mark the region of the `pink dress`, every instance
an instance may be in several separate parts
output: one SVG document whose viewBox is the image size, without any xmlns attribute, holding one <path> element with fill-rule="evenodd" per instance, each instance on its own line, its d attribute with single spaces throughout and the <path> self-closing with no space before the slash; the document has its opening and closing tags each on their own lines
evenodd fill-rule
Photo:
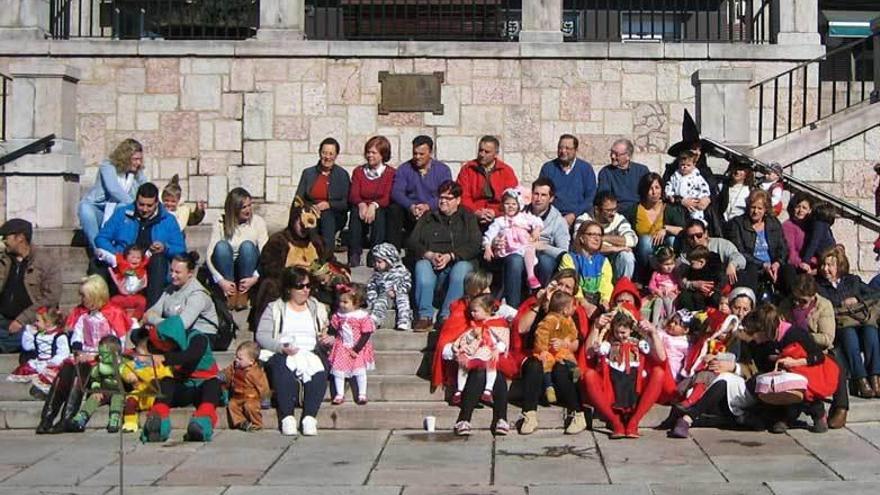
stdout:
<svg viewBox="0 0 880 495">
<path fill-rule="evenodd" d="M 359 309 L 348 313 L 335 313 L 332 317 L 330 323 L 333 328 L 337 330 L 337 336 L 330 354 L 331 373 L 335 376 L 348 378 L 363 370 L 371 370 L 375 369 L 373 344 L 368 340 L 356 357 L 352 358 L 348 351 L 360 340 L 362 335 L 371 334 L 375 331 L 375 325 L 370 315 L 366 310 Z"/>
<path fill-rule="evenodd" d="M 667 357 L 667 361 L 672 377 L 677 381 L 690 347 L 689 339 L 686 335 L 678 336 L 671 336 L 664 331 L 660 333 L 661 339 L 664 345 L 664 349 Z"/>
<path fill-rule="evenodd" d="M 526 249 L 533 246 L 531 232 L 535 229 L 543 229 L 543 221 L 538 217 L 532 214 L 524 212 L 521 212 L 512 217 L 501 216 L 495 219 L 490 225 L 484 235 L 484 245 L 489 244 L 500 234 L 506 241 L 506 249 L 502 252 L 496 254 L 502 258 L 512 254 L 524 255 Z"/>
<path fill-rule="evenodd" d="M 651 293 L 656 294 L 665 293 L 672 297 L 679 293 L 679 286 L 672 274 L 668 274 L 656 271 L 651 276 L 648 286 Z"/>
</svg>

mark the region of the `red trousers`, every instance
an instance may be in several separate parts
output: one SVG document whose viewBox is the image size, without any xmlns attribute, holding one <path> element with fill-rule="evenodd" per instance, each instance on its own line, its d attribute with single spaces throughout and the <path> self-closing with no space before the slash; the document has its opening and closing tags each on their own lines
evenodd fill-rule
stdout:
<svg viewBox="0 0 880 495">
<path fill-rule="evenodd" d="M 146 310 L 146 298 L 141 294 L 136 294 L 126 295 L 118 294 L 111 297 L 110 301 L 125 310 L 129 316 L 139 320 L 142 318 Z"/>
<path fill-rule="evenodd" d="M 637 434 L 640 421 L 657 401 L 663 391 L 666 373 L 662 366 L 654 366 L 649 371 L 643 382 L 643 388 L 636 406 L 631 413 L 618 411 L 613 408 L 614 390 L 605 390 L 604 381 L 599 373 L 593 369 L 587 369 L 582 378 L 585 389 L 587 402 L 603 417 L 607 419 L 611 425 L 613 434 Z"/>
</svg>

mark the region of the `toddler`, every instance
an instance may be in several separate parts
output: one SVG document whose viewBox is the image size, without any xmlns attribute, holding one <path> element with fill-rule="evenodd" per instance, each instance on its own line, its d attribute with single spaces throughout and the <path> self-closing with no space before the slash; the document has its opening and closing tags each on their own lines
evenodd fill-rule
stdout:
<svg viewBox="0 0 880 495">
<path fill-rule="evenodd" d="M 149 333 L 146 328 L 135 328 L 129 335 L 129 339 L 135 347 L 124 356 L 121 369 L 121 376 L 129 390 L 125 397 L 123 409 L 123 420 L 122 431 L 127 432 L 136 432 L 138 428 L 138 411 L 147 411 L 151 408 L 160 390 L 159 382 L 163 379 L 174 377 L 171 369 L 162 363 L 156 363 L 148 347 Z"/>
<path fill-rule="evenodd" d="M 495 219 L 488 227 L 483 237 L 484 257 L 488 262 L 497 257 L 502 258 L 513 254 L 517 254 L 523 257 L 529 286 L 532 290 L 542 286 L 535 274 L 535 268 L 537 264 L 536 243 L 538 242 L 543 225 L 543 221 L 536 216 L 523 210 L 529 202 L 525 192 L 518 188 L 509 188 L 502 194 L 502 201 L 503 215 Z"/>
<path fill-rule="evenodd" d="M 199 201 L 193 206 L 181 201 L 182 195 L 182 191 L 179 181 L 179 177 L 176 173 L 162 191 L 162 202 L 166 210 L 174 216 L 178 223 L 180 230 L 183 231 L 188 226 L 198 225 L 204 219 L 207 203 L 204 201 Z"/>
<path fill-rule="evenodd" d="M 682 268 L 683 290 L 678 300 L 678 307 L 692 311 L 702 311 L 709 307 L 717 308 L 720 301 L 725 278 L 725 269 L 720 257 L 717 253 L 712 252 L 704 246 L 697 246 L 686 255 L 689 263 Z M 699 289 L 694 286 L 694 282 L 703 282 L 703 288 Z"/>
<path fill-rule="evenodd" d="M 258 362 L 260 350 L 258 345 L 254 342 L 244 342 L 237 347 L 234 362 L 224 369 L 220 376 L 221 380 L 229 388 L 230 398 L 227 407 L 228 420 L 230 428 L 245 431 L 257 431 L 262 429 L 263 423 L 261 408 L 261 402 L 269 397 L 270 391 L 266 375 L 262 367 Z"/>
<path fill-rule="evenodd" d="M 547 314 L 536 327 L 533 353 L 542 363 L 544 372 L 543 379 L 545 395 L 549 403 L 555 403 L 557 399 L 551 373 L 557 363 L 569 367 L 574 374 L 575 382 L 579 377 L 579 371 L 574 353 L 565 345 L 561 346 L 554 350 L 550 343 L 555 339 L 577 342 L 578 336 L 578 331 L 572 318 L 574 297 L 561 291 L 555 291 L 550 299 Z"/>
<path fill-rule="evenodd" d="M 8 381 L 19 383 L 31 383 L 41 394 L 46 394 L 64 362 L 70 355 L 69 339 L 62 326 L 63 317 L 58 308 L 44 306 L 37 309 L 35 325 L 26 325 L 22 333 L 22 353 L 20 359 L 21 364 L 7 377 Z"/>
<path fill-rule="evenodd" d="M 674 275 L 676 257 L 673 249 L 667 246 L 660 246 L 655 252 L 653 259 L 655 269 L 649 281 L 648 288 L 654 298 L 650 305 L 651 322 L 657 325 L 668 319 L 675 311 L 675 300 L 680 293 L 678 281 Z"/>
<path fill-rule="evenodd" d="M 670 373 L 673 379 L 677 380 L 684 364 L 690 348 L 690 342 L 689 335 L 691 327 L 695 320 L 693 314 L 687 310 L 679 310 L 672 314 L 667 320 L 663 330 L 660 334 L 660 338 L 663 344 Z"/>
<path fill-rule="evenodd" d="M 126 311 L 129 316 L 137 320 L 141 320 L 146 310 L 146 298 L 141 292 L 145 289 L 148 283 L 147 267 L 151 258 L 150 251 L 136 245 L 130 245 L 121 253 L 114 254 L 100 248 L 96 249 L 96 257 L 110 267 L 110 275 L 119 293 L 111 297 L 110 301 Z"/>
<path fill-rule="evenodd" d="M 686 150 L 679 154 L 678 158 L 679 164 L 679 168 L 671 177 L 665 188 L 665 192 L 666 196 L 679 203 L 687 199 L 698 199 L 708 198 L 712 195 L 708 184 L 696 168 L 696 163 L 699 156 L 692 151 Z M 690 217 L 705 222 L 705 216 L 704 211 L 697 209 L 693 209 L 690 213 Z"/>
<path fill-rule="evenodd" d="M 366 293 L 367 306 L 377 328 L 384 323 L 388 310 L 393 306 L 396 310 L 397 323 L 395 328 L 399 330 L 411 330 L 413 314 L 410 303 L 410 291 L 412 287 L 412 281 L 411 274 L 403 264 L 397 249 L 391 243 L 382 243 L 375 246 L 371 249 L 374 266 L 374 272 L 367 284 Z"/>
<path fill-rule="evenodd" d="M 71 422 L 71 430 L 75 432 L 83 432 L 93 413 L 102 405 L 109 404 L 110 410 L 107 431 L 114 434 L 120 430 L 125 394 L 119 381 L 122 361 L 122 347 L 118 338 L 114 335 L 106 335 L 99 340 L 97 364 L 90 370 L 87 388 L 87 398 L 80 409 Z"/>
<path fill-rule="evenodd" d="M 495 308 L 494 299 L 491 295 L 485 294 L 473 298 L 468 305 L 470 316 L 470 328 L 459 336 L 451 346 L 459 366 L 457 381 L 457 388 L 452 398 L 452 405 L 461 405 L 462 395 L 470 370 L 479 369 L 486 369 L 485 388 L 481 397 L 481 401 L 491 405 L 493 401 L 492 389 L 497 377 L 497 366 L 499 355 L 506 352 L 509 341 L 509 330 L 505 320 L 491 317 Z"/>
<path fill-rule="evenodd" d="M 367 404 L 367 371 L 375 369 L 373 344 L 370 339 L 376 328 L 373 318 L 364 308 L 366 301 L 366 290 L 362 283 L 339 287 L 338 308 L 331 319 L 330 326 L 337 333 L 330 356 L 331 372 L 334 378 L 335 394 L 331 403 L 335 405 L 343 404 L 344 398 L 345 382 L 347 378 L 355 377 L 358 391 L 355 402 L 359 405 Z"/>
<path fill-rule="evenodd" d="M 770 194 L 772 209 L 776 217 L 783 212 L 783 197 L 784 185 L 781 179 L 784 172 L 783 167 L 777 162 L 772 162 L 763 177 L 760 187 Z"/>
<path fill-rule="evenodd" d="M 686 357 L 684 364 L 675 378 L 679 380 L 678 387 L 679 396 L 684 399 L 678 405 L 683 408 L 691 407 L 702 397 L 708 387 L 717 377 L 717 373 L 708 369 L 708 364 L 714 360 L 736 362 L 736 356 L 728 352 L 735 332 L 739 325 L 739 318 L 734 315 L 729 315 L 717 310 L 709 310 L 706 322 L 706 331 L 695 339 Z"/>
</svg>

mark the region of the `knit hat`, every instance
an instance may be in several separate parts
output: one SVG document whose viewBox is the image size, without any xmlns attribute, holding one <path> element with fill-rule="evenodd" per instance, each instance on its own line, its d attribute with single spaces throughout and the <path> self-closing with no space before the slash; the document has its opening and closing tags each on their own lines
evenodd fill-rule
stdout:
<svg viewBox="0 0 880 495">
<path fill-rule="evenodd" d="M 511 197 L 517 201 L 520 212 L 531 203 L 531 191 L 521 186 L 515 186 L 517 187 L 512 187 L 505 190 L 502 196 L 502 203 L 504 198 Z"/>
<path fill-rule="evenodd" d="M 748 298 L 751 302 L 753 307 L 756 305 L 757 299 L 754 292 L 751 288 L 745 287 L 737 287 L 732 290 L 728 296 L 728 301 L 732 303 L 736 299 L 743 296 Z"/>
<path fill-rule="evenodd" d="M 784 170 L 781 164 L 777 162 L 773 162 L 768 165 L 768 173 L 774 173 L 780 176 L 780 177 L 784 174 Z"/>
</svg>

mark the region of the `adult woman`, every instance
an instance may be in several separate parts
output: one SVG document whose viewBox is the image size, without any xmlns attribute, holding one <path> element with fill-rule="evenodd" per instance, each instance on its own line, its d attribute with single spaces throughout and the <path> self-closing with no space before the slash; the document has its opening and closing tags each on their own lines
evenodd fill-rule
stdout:
<svg viewBox="0 0 880 495">
<path fill-rule="evenodd" d="M 146 322 L 157 326 L 167 318 L 174 316 L 180 316 L 184 330 L 194 329 L 206 335 L 213 348 L 216 345 L 219 321 L 214 304 L 207 290 L 196 278 L 196 268 L 199 256 L 195 251 L 173 257 L 170 267 L 171 284 L 165 289 L 157 302 L 146 311 L 144 318 Z"/>
<path fill-rule="evenodd" d="M 538 403 L 543 391 L 543 380 L 544 370 L 541 361 L 533 356 L 534 334 L 537 326 L 547 313 L 550 299 L 555 290 L 574 295 L 579 287 L 578 273 L 573 269 L 560 269 L 554 276 L 548 286 L 522 303 L 511 325 L 511 341 L 508 359 L 518 372 L 522 382 L 522 396 L 521 400 L 523 420 L 520 426 L 520 433 L 525 435 L 533 433 L 538 428 L 537 409 Z M 557 402 L 566 409 L 566 434 L 577 434 L 587 428 L 582 400 L 571 369 L 558 363 L 551 372 L 551 378 L 558 398 Z M 585 306 L 577 303 L 573 317 L 579 332 L 579 338 L 574 341 L 562 341 L 550 342 L 554 348 L 566 346 L 578 356 L 578 366 L 582 374 L 585 368 L 584 356 L 581 344 L 590 332 L 589 318 Z"/>
<path fill-rule="evenodd" d="M 79 288 L 80 303 L 67 318 L 65 329 L 71 333 L 70 345 L 74 358 L 66 362 L 58 373 L 46 398 L 41 414 L 41 419 L 36 431 L 38 434 L 71 431 L 71 420 L 78 411 L 86 383 L 82 381 L 88 376 L 97 359 L 98 342 L 106 335 L 116 335 L 122 342 L 131 326 L 131 320 L 123 309 L 110 302 L 109 289 L 103 278 L 97 275 L 92 275 L 84 278 Z M 63 410 L 61 421 L 56 424 L 55 418 Z"/>
<path fill-rule="evenodd" d="M 317 415 L 327 387 L 327 371 L 322 357 L 324 353 L 322 346 L 332 345 L 333 339 L 326 336 L 328 325 L 327 308 L 310 295 L 311 279 L 308 271 L 300 266 L 284 269 L 281 279 L 281 297 L 268 305 L 260 318 L 255 339 L 263 349 L 274 353 L 267 363 L 272 385 L 276 392 L 278 416 L 283 435 L 296 435 L 298 429 L 293 409 L 299 404 L 302 408 L 302 435 L 311 436 L 317 434 Z"/>
<path fill-rule="evenodd" d="M 639 202 L 622 214 L 633 227 L 639 238 L 635 251 L 636 261 L 643 277 L 650 272 L 650 257 L 656 247 L 664 244 L 672 246 L 676 236 L 680 233 L 687 220 L 684 209 L 665 204 L 663 198 L 664 183 L 662 177 L 653 172 L 644 175 L 638 184 Z"/>
<path fill-rule="evenodd" d="M 78 216 L 85 236 L 91 249 L 95 248 L 95 238 L 104 221 L 110 217 L 116 206 L 129 204 L 134 201 L 134 194 L 140 185 L 148 181 L 143 172 L 143 147 L 138 141 L 129 138 L 122 141 L 115 149 L 108 158 L 101 162 L 95 183 L 81 200 L 78 206 Z"/>
<path fill-rule="evenodd" d="M 751 190 L 755 187 L 754 175 L 749 164 L 737 162 L 732 162 L 728 170 L 728 176 L 720 191 L 717 203 L 717 207 L 723 221 L 726 222 L 745 213 L 746 202 Z"/>
<path fill-rule="evenodd" d="M 349 175 L 345 169 L 335 163 L 337 157 L 340 152 L 340 145 L 334 138 L 328 137 L 319 144 L 319 160 L 315 166 L 304 169 L 301 175 L 297 189 L 296 195 L 305 201 L 313 204 L 320 216 L 320 233 L 325 246 L 331 249 L 335 246 L 335 235 L 345 227 L 349 207 L 348 202 L 350 183 Z"/>
<path fill-rule="evenodd" d="M 370 246 L 384 242 L 386 238 L 386 213 L 389 204 L 395 169 L 387 164 L 391 157 L 391 143 L 383 136 L 374 136 L 367 141 L 364 147 L 365 164 L 356 168 L 353 172 L 349 201 L 351 205 L 350 224 L 349 266 L 353 267 L 360 266 L 365 226 L 371 226 L 369 238 Z"/>
<path fill-rule="evenodd" d="M 788 210 L 789 218 L 782 224 L 783 234 L 785 238 L 788 249 L 788 263 L 801 271 L 810 272 L 812 268 L 807 261 L 801 258 L 801 253 L 806 243 L 806 232 L 809 227 L 808 223 L 813 207 L 813 202 L 812 198 L 803 193 L 798 193 L 794 195 L 789 203 Z"/>
<path fill-rule="evenodd" d="M 824 251 L 819 258 L 819 273 L 817 280 L 819 294 L 828 299 L 837 311 L 837 328 L 835 344 L 843 350 L 847 369 L 850 379 L 854 383 L 856 392 L 860 397 L 873 398 L 880 392 L 880 337 L 876 323 L 870 312 L 862 317 L 847 316 L 849 309 L 855 309 L 863 303 L 874 301 L 880 296 L 878 292 L 872 289 L 857 276 L 849 273 L 849 262 L 845 253 L 840 246 Z"/>
<path fill-rule="evenodd" d="M 247 305 L 247 293 L 257 281 L 259 276 L 256 272 L 260 251 L 269 239 L 265 222 L 262 217 L 253 213 L 253 199 L 247 190 L 237 187 L 229 192 L 225 201 L 224 214 L 214 223 L 208 248 L 209 257 L 207 265 L 214 281 L 226 295 L 230 308 L 243 310 Z"/>
<path fill-rule="evenodd" d="M 747 200 L 747 214 L 733 218 L 727 225 L 726 236 L 746 259 L 746 267 L 737 274 L 738 285 L 756 288 L 761 279 L 769 280 L 782 293 L 788 292 L 795 275 L 794 268 L 787 264 L 788 256 L 788 248 L 781 225 L 772 212 L 770 196 L 765 190 L 758 189 L 751 192 Z"/>
</svg>

